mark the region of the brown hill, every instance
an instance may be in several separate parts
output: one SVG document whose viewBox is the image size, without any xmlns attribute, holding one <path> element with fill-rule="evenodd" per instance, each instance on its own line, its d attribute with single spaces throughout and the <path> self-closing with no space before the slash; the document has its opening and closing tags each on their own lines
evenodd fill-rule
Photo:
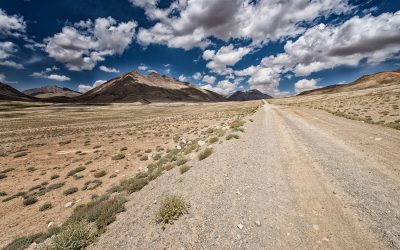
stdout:
<svg viewBox="0 0 400 250">
<path fill-rule="evenodd" d="M 81 93 L 77 92 L 65 87 L 53 86 L 44 86 L 44 87 L 29 89 L 22 92 L 25 94 L 33 97 L 42 98 L 63 97 L 75 97 L 81 95 Z"/>
<path fill-rule="evenodd" d="M 245 101 L 254 100 L 269 99 L 273 98 L 271 96 L 260 91 L 256 89 L 250 89 L 252 90 L 244 91 L 237 91 L 227 97 L 229 101 Z"/>
<path fill-rule="evenodd" d="M 343 92 L 379 87 L 384 85 L 399 84 L 400 82 L 400 70 L 391 71 L 381 72 L 369 75 L 363 76 L 355 81 L 348 84 L 344 84 L 332 85 L 317 89 L 302 92 L 298 95 L 310 95 L 325 94 L 329 94 Z"/>
<path fill-rule="evenodd" d="M 225 98 L 213 92 L 199 88 L 188 83 L 181 82 L 173 78 L 166 76 L 162 76 L 156 73 L 151 73 L 147 76 L 143 75 L 136 71 L 133 71 L 115 78 L 79 96 L 72 99 L 82 102 L 135 102 L 145 100 L 152 102 L 186 101 L 193 102 L 202 102 L 225 101 Z"/>
<path fill-rule="evenodd" d="M 31 101 L 34 99 L 29 96 L 25 94 L 6 84 L 0 82 L 0 100 L 15 101 Z"/>
</svg>

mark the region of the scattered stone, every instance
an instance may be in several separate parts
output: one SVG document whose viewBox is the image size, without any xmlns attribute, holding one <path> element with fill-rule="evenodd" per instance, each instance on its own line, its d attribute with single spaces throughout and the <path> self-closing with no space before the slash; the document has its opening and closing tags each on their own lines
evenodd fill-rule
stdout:
<svg viewBox="0 0 400 250">
<path fill-rule="evenodd" d="M 258 220 L 255 221 L 256 226 L 260 227 L 261 226 L 261 222 Z"/>
<path fill-rule="evenodd" d="M 53 226 L 54 224 L 54 222 L 49 222 L 47 226 L 49 228 Z"/>
<path fill-rule="evenodd" d="M 381 141 L 383 139 L 379 137 L 374 139 L 377 141 Z"/>
<path fill-rule="evenodd" d="M 182 142 L 184 144 L 186 144 L 187 143 L 185 139 L 183 139 Z"/>
<path fill-rule="evenodd" d="M 199 146 L 201 146 L 205 145 L 206 142 L 201 140 L 199 140 L 198 143 Z"/>
<path fill-rule="evenodd" d="M 319 229 L 319 225 L 315 224 L 313 224 L 313 226 L 314 230 L 318 231 Z"/>
<path fill-rule="evenodd" d="M 177 149 L 180 150 L 182 149 L 180 145 L 176 146 Z"/>
<path fill-rule="evenodd" d="M 74 202 L 67 202 L 64 207 L 67 208 L 72 207 L 74 204 Z"/>
<path fill-rule="evenodd" d="M 244 227 L 244 225 L 242 224 L 238 224 L 237 226 L 241 231 Z"/>
</svg>

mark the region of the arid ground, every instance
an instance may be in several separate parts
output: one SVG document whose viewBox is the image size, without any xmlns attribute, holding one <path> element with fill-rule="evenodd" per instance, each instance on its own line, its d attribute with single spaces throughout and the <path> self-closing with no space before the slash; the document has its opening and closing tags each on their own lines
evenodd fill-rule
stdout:
<svg viewBox="0 0 400 250">
<path fill-rule="evenodd" d="M 178 165 L 195 160 L 197 152 L 209 145 L 209 138 L 223 136 L 232 121 L 252 113 L 261 102 L 256 101 L 244 103 L 187 104 L 180 103 L 143 105 L 137 104 L 84 105 L 68 105 L 17 103 L 0 103 L 0 170 L 1 174 L 0 185 L 1 198 L 0 207 L 0 247 L 16 238 L 46 231 L 48 227 L 60 226 L 71 213 L 74 207 L 88 202 L 103 194 L 116 192 L 111 188 L 142 171 L 147 171 L 147 165 L 160 159 L 173 149 L 179 147 L 184 149 L 186 145 L 193 144 L 173 164 Z M 207 142 L 201 148 L 199 141 Z M 223 140 L 214 139 L 213 143 Z M 174 167 L 170 165 L 167 170 Z"/>
</svg>

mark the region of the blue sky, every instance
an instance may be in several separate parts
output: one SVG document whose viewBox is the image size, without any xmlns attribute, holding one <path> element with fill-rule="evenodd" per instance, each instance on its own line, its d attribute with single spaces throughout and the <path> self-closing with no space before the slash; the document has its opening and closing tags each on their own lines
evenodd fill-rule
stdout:
<svg viewBox="0 0 400 250">
<path fill-rule="evenodd" d="M 143 73 L 154 71 L 190 82 L 225 95 L 239 89 L 255 88 L 275 96 L 293 95 L 302 91 L 331 84 L 349 82 L 365 74 L 400 68 L 400 1 L 392 0 L 375 1 L 319 0 L 312 1 L 308 0 L 289 1 L 275 0 L 180 0 L 173 1 L 141 0 L 85 0 L 79 1 L 57 0 L 0 0 L 0 81 L 7 83 L 20 90 L 47 85 L 65 86 L 75 90 L 86 91 L 122 73 L 138 69 Z"/>
</svg>

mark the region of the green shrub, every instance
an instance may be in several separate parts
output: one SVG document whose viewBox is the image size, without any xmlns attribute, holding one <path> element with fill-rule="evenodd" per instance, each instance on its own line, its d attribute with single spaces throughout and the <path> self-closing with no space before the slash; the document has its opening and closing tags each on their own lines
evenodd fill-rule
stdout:
<svg viewBox="0 0 400 250">
<path fill-rule="evenodd" d="M 180 173 L 183 174 L 189 170 L 190 170 L 191 166 L 187 165 L 184 165 L 180 167 Z"/>
<path fill-rule="evenodd" d="M 23 205 L 28 206 L 36 203 L 38 200 L 36 197 L 32 196 L 27 196 L 29 197 L 25 197 L 23 201 Z"/>
<path fill-rule="evenodd" d="M 179 166 L 180 166 L 186 163 L 187 161 L 187 159 L 182 157 L 183 158 L 178 158 L 177 162 L 176 160 L 176 165 Z"/>
<path fill-rule="evenodd" d="M 87 168 L 83 166 L 80 166 L 68 172 L 67 176 L 69 177 L 70 176 L 76 175 L 75 174 L 85 170 Z"/>
<path fill-rule="evenodd" d="M 51 202 L 45 202 L 41 207 L 40 205 L 39 211 L 45 211 L 51 209 L 53 207 Z"/>
<path fill-rule="evenodd" d="M 239 135 L 235 134 L 228 134 L 230 135 L 226 136 L 226 140 L 230 140 L 234 138 L 235 139 L 239 139 Z"/>
<path fill-rule="evenodd" d="M 108 173 L 104 170 L 102 170 L 100 171 L 95 173 L 94 176 L 94 177 L 99 178 L 100 178 L 106 175 Z"/>
<path fill-rule="evenodd" d="M 47 249 L 52 250 L 70 250 L 85 249 L 89 244 L 93 242 L 97 235 L 97 231 L 95 227 L 87 222 L 82 220 L 78 222 L 67 224 L 63 230 L 55 236 L 53 241 Z"/>
<path fill-rule="evenodd" d="M 140 157 L 140 161 L 147 161 L 148 160 L 148 156 L 146 155 L 142 155 L 144 156 Z"/>
<path fill-rule="evenodd" d="M 213 153 L 213 149 L 211 148 L 207 148 L 201 152 L 198 157 L 199 160 L 202 160 L 208 157 Z"/>
<path fill-rule="evenodd" d="M 58 183 L 52 184 L 48 186 L 46 191 L 48 192 L 56 189 L 60 188 L 66 184 L 63 182 L 60 183 Z"/>
<path fill-rule="evenodd" d="M 7 176 L 6 174 L 0 174 L 0 179 L 4 179 L 8 177 Z"/>
<path fill-rule="evenodd" d="M 127 149 L 127 147 L 124 147 L 120 149 L 121 152 L 124 151 L 128 150 Z"/>
<path fill-rule="evenodd" d="M 98 180 L 91 180 L 93 181 L 89 181 L 85 182 L 84 186 L 83 186 L 82 190 L 91 190 L 95 189 L 101 185 L 102 183 L 102 181 Z M 93 185 L 89 187 L 90 184 L 95 184 Z"/>
<path fill-rule="evenodd" d="M 72 187 L 67 189 L 63 192 L 65 196 L 70 195 L 77 192 L 79 189 L 76 187 Z"/>
<path fill-rule="evenodd" d="M 56 179 L 60 177 L 58 174 L 55 174 L 51 176 L 50 179 L 52 180 Z"/>
<path fill-rule="evenodd" d="M 114 155 L 112 158 L 112 160 L 121 160 L 125 158 L 125 154 L 119 153 L 121 154 Z"/>
<path fill-rule="evenodd" d="M 73 141 L 70 140 L 67 140 L 59 142 L 60 147 L 61 146 L 69 144 Z"/>
<path fill-rule="evenodd" d="M 166 224 L 168 223 L 172 223 L 173 221 L 178 219 L 178 217 L 186 213 L 188 209 L 189 205 L 185 202 L 181 196 L 173 195 L 165 197 L 161 202 L 160 208 L 158 210 L 156 214 L 156 218 L 157 222 Z"/>
<path fill-rule="evenodd" d="M 0 172 L 0 173 L 4 173 L 2 174 L 10 172 L 16 169 L 14 168 L 8 168 L 4 170 Z"/>
<path fill-rule="evenodd" d="M 6 192 L 2 191 L 0 191 L 0 196 L 6 196 L 8 194 Z"/>
<path fill-rule="evenodd" d="M 217 137 L 213 137 L 209 139 L 209 143 L 213 144 L 214 143 L 218 142 L 219 138 Z"/>
</svg>

